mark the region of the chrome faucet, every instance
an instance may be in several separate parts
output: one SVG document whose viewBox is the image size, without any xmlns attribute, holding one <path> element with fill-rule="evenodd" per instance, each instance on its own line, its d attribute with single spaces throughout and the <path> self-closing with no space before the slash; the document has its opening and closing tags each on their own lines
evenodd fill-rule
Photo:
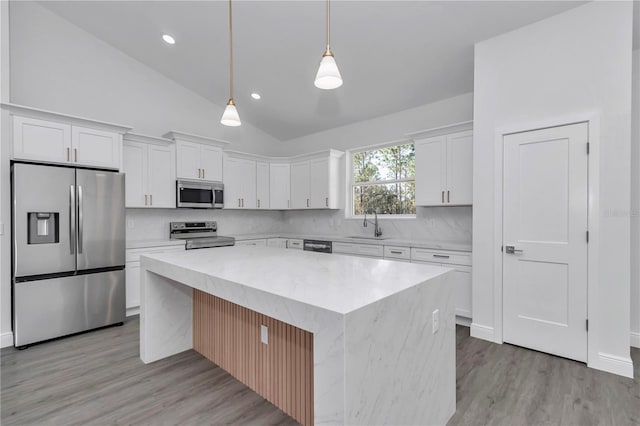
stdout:
<svg viewBox="0 0 640 426">
<path fill-rule="evenodd" d="M 374 237 L 378 237 L 382 236 L 382 232 L 381 228 L 378 223 L 378 220 L 377 213 L 374 209 L 374 222 L 371 222 L 371 221 L 367 219 L 367 216 L 366 211 L 364 215 L 363 227 L 367 227 L 369 222 L 374 224 Z"/>
</svg>

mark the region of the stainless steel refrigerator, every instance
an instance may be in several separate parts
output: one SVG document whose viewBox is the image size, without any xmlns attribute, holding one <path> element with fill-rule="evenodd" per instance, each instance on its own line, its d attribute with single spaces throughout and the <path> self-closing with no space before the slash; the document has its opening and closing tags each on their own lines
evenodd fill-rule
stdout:
<svg viewBox="0 0 640 426">
<path fill-rule="evenodd" d="M 125 318 L 125 240 L 124 175 L 116 172 L 32 164 L 14 163 L 12 167 L 13 299 L 13 321 L 14 345 L 18 347 L 91 329 L 123 322 Z"/>
</svg>

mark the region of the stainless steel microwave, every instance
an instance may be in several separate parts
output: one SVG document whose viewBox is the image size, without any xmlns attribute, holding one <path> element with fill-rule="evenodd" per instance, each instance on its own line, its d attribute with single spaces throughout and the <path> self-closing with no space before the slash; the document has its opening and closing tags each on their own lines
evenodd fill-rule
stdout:
<svg viewBox="0 0 640 426">
<path fill-rule="evenodd" d="M 176 206 L 179 208 L 206 208 L 210 209 L 219 208 L 223 208 L 223 193 L 224 187 L 223 183 L 219 182 L 194 181 L 188 180 L 177 180 L 176 187 Z"/>
</svg>

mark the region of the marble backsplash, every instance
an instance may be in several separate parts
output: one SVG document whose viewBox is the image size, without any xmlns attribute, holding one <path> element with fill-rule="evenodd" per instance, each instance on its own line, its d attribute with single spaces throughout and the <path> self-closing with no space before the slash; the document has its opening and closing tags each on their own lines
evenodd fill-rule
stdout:
<svg viewBox="0 0 640 426">
<path fill-rule="evenodd" d="M 127 224 L 126 237 L 127 241 L 142 240 L 169 239 L 169 221 L 205 221 L 214 220 L 218 222 L 218 235 L 265 233 L 274 233 L 281 232 L 283 228 L 283 211 L 254 211 L 207 209 L 202 210 L 194 209 L 126 209 L 126 220 Z"/>
<path fill-rule="evenodd" d="M 409 240 L 443 241 L 461 243 L 471 243 L 472 227 L 472 208 L 468 206 L 457 206 L 455 207 L 418 207 L 416 219 L 383 219 L 379 221 L 384 237 Z M 374 228 L 371 224 L 365 228 L 361 219 L 346 219 L 344 210 L 317 210 L 315 211 L 284 211 L 283 231 L 288 233 L 319 234 L 349 236 L 353 235 L 364 236 L 373 236 Z"/>
<path fill-rule="evenodd" d="M 187 209 L 126 209 L 127 227 L 127 240 L 147 240 L 168 238 L 170 221 L 193 221 L 214 220 L 218 221 L 218 231 L 220 235 L 271 233 L 292 233 L 340 236 L 360 235 L 365 236 L 373 235 L 373 224 L 364 229 L 361 219 L 345 219 L 344 210 L 283 211 L 203 210 Z M 384 237 L 411 240 L 441 241 L 471 244 L 472 222 L 472 207 L 418 207 L 416 219 L 384 219 L 379 221 Z"/>
</svg>

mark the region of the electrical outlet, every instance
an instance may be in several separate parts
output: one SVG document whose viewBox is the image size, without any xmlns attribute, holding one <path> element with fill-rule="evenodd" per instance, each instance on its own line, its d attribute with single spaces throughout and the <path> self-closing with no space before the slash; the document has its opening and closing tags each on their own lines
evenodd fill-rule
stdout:
<svg viewBox="0 0 640 426">
<path fill-rule="evenodd" d="M 439 329 L 439 310 L 437 309 L 433 311 L 432 316 L 432 334 L 435 334 Z"/>
<path fill-rule="evenodd" d="M 4 223 L 0 223 L 0 235 L 4 235 Z"/>
<path fill-rule="evenodd" d="M 268 344 L 268 327 L 264 325 L 261 325 L 261 343 L 266 344 Z"/>
<path fill-rule="evenodd" d="M 135 224 L 134 220 L 130 219 L 128 220 L 127 221 L 127 228 L 129 229 L 133 229 L 135 228 Z"/>
</svg>

